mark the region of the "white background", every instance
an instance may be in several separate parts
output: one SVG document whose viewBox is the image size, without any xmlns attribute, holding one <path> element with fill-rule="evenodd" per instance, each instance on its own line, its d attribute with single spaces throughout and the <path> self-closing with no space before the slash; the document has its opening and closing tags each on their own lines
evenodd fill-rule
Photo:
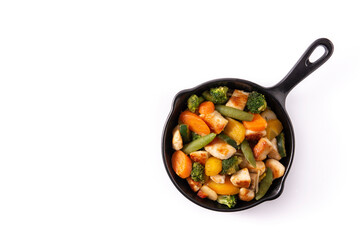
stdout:
<svg viewBox="0 0 360 240">
<path fill-rule="evenodd" d="M 354 1 L 193 1 L 1 1 L 0 6 L 0 239 L 166 239 L 302 239 L 344 237 L 354 238 L 358 235 L 359 195 L 359 100 L 360 54 L 359 13 Z M 332 39 L 336 49 L 330 60 L 296 87 L 288 96 L 286 105 L 296 133 L 296 154 L 283 193 L 277 200 L 264 203 L 247 211 L 232 213 L 213 212 L 197 206 L 182 196 L 171 183 L 163 166 L 160 149 L 161 133 L 174 96 L 180 90 L 193 87 L 207 80 L 224 77 L 235 77 L 250 80 L 265 86 L 274 85 L 287 73 L 305 50 L 314 40 L 321 37 Z"/>
</svg>

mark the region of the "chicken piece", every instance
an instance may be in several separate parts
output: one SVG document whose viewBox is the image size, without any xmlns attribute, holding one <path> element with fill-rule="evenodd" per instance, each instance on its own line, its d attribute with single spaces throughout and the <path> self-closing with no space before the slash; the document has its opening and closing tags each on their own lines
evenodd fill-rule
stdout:
<svg viewBox="0 0 360 240">
<path fill-rule="evenodd" d="M 176 126 L 173 131 L 172 134 L 173 132 L 172 146 L 174 150 L 178 150 L 182 149 L 183 145 L 183 141 L 180 133 L 179 126 Z"/>
<path fill-rule="evenodd" d="M 249 172 L 247 168 L 243 168 L 231 176 L 230 180 L 234 186 L 241 188 L 242 187 L 247 188 L 250 186 L 251 180 Z"/>
<path fill-rule="evenodd" d="M 201 163 L 201 164 L 205 165 L 206 160 L 210 157 L 210 154 L 206 151 L 196 151 L 189 154 L 189 155 L 192 161 Z"/>
<path fill-rule="evenodd" d="M 249 201 L 253 200 L 255 196 L 255 192 L 252 190 L 245 188 L 241 188 L 239 194 L 239 196 L 240 200 L 245 201 Z"/>
<path fill-rule="evenodd" d="M 231 97 L 227 103 L 226 102 L 226 106 L 227 106 L 239 109 L 239 110 L 243 110 L 245 108 L 247 101 L 249 93 L 242 91 L 238 90 L 234 90 L 234 91 Z"/>
<path fill-rule="evenodd" d="M 252 140 L 257 141 L 261 138 L 265 136 L 266 136 L 266 130 L 260 131 L 254 131 L 247 129 L 246 129 L 245 133 L 245 137 L 246 139 L 251 141 Z"/>
<path fill-rule="evenodd" d="M 253 167 L 249 164 L 248 168 L 249 170 L 249 172 L 256 173 L 260 174 L 259 175 L 263 174 L 266 170 L 266 167 L 264 162 L 262 161 L 256 161 L 256 166 L 255 168 Z"/>
<path fill-rule="evenodd" d="M 205 146 L 205 150 L 211 154 L 213 156 L 220 159 L 227 159 L 231 157 L 236 151 L 236 149 L 222 140 L 218 138 L 215 138 L 211 143 Z"/>
<path fill-rule="evenodd" d="M 268 159 L 266 162 L 266 167 L 270 168 L 272 171 L 273 175 L 273 179 L 279 178 L 283 176 L 285 172 L 285 167 L 278 161 L 274 159 Z"/>
<path fill-rule="evenodd" d="M 199 182 L 194 181 L 191 177 L 190 177 L 186 178 L 186 179 L 191 189 L 195 192 L 197 192 L 202 186 L 203 185 Z"/>
<path fill-rule="evenodd" d="M 262 161 L 256 161 L 256 167 L 253 167 L 247 160 L 243 160 L 240 164 L 239 166 L 242 170 L 242 168 L 248 168 L 249 172 L 252 173 L 258 173 L 259 175 L 263 174 L 266 170 L 266 167 L 264 162 Z"/>
<path fill-rule="evenodd" d="M 209 195 L 204 192 L 205 191 L 200 190 L 197 192 L 197 196 L 199 196 L 201 198 L 205 198 Z"/>
<path fill-rule="evenodd" d="M 267 121 L 275 119 L 277 119 L 277 117 L 275 113 L 271 110 L 270 109 L 266 109 L 265 111 L 260 114 L 263 118 Z"/>
<path fill-rule="evenodd" d="M 223 131 L 228 122 L 228 120 L 223 117 L 220 113 L 215 110 L 215 111 L 209 114 L 201 114 L 200 116 L 214 133 L 218 134 Z"/>
<path fill-rule="evenodd" d="M 213 201 L 217 200 L 218 195 L 217 194 L 215 191 L 208 187 L 209 186 L 203 185 L 205 186 L 202 186 L 198 192 L 198 194 L 197 195 L 202 198 L 206 198 L 206 197 Z"/>
<path fill-rule="evenodd" d="M 276 160 L 281 160 L 281 157 L 278 151 L 277 145 L 277 141 L 275 137 L 271 142 L 273 146 L 273 148 L 268 155 L 268 157 Z"/>
<path fill-rule="evenodd" d="M 225 183 L 225 175 L 223 175 L 217 174 L 219 175 L 210 176 L 210 179 L 216 183 L 223 184 Z"/>
<path fill-rule="evenodd" d="M 258 192 L 259 178 L 259 173 L 250 173 L 251 183 L 249 189 L 254 191 L 256 193 Z"/>
<path fill-rule="evenodd" d="M 254 156 L 257 161 L 265 160 L 267 156 L 273 148 L 273 146 L 271 142 L 266 138 L 261 138 L 258 143 L 257 143 L 253 149 Z"/>
</svg>

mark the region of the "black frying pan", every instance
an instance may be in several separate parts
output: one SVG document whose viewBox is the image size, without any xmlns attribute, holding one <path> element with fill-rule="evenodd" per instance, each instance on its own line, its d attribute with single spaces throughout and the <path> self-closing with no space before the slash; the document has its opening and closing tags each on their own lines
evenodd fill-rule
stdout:
<svg viewBox="0 0 360 240">
<path fill-rule="evenodd" d="M 165 167 L 170 178 L 178 190 L 186 197 L 193 202 L 208 209 L 227 212 L 244 210 L 255 206 L 263 202 L 274 199 L 280 196 L 283 190 L 285 180 L 290 169 L 293 160 L 295 145 L 293 128 L 289 117 L 285 108 L 285 102 L 287 94 L 301 81 L 318 68 L 329 59 L 333 52 L 333 45 L 329 39 L 321 38 L 312 43 L 288 74 L 279 83 L 272 87 L 268 88 L 263 87 L 252 82 L 240 79 L 231 78 L 227 78 L 212 80 L 199 85 L 191 89 L 181 91 L 175 96 L 172 107 L 163 131 L 162 142 L 162 154 Z M 199 198 L 190 188 L 186 180 L 178 177 L 172 169 L 171 164 L 171 156 L 174 151 L 172 148 L 172 130 L 178 123 L 178 118 L 180 113 L 185 110 L 187 98 L 194 94 L 201 95 L 202 92 L 210 88 L 225 85 L 232 89 L 237 89 L 244 90 L 249 92 L 254 90 L 264 94 L 269 105 L 282 123 L 284 128 L 287 156 L 280 161 L 286 168 L 284 176 L 274 180 L 270 188 L 264 197 L 258 201 L 254 200 L 247 202 L 239 201 L 235 208 L 230 209 L 223 205 L 219 204 L 215 201 Z M 316 62 L 310 62 L 309 57 L 318 46 L 322 46 L 326 51 Z"/>
</svg>

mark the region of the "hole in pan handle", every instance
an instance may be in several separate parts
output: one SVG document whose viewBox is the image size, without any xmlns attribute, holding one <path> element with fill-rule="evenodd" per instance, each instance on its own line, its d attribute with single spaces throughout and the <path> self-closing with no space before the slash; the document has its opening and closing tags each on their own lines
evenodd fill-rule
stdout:
<svg viewBox="0 0 360 240">
<path fill-rule="evenodd" d="M 331 56 L 334 50 L 334 46 L 330 40 L 325 38 L 320 38 L 313 42 L 304 53 L 298 61 L 285 77 L 277 84 L 269 89 L 269 91 L 273 92 L 274 96 L 277 97 L 280 102 L 285 106 L 285 100 L 288 93 L 300 82 L 318 68 L 328 60 Z M 313 54 L 314 50 L 319 47 L 323 47 L 325 51 L 324 51 L 323 55 L 313 62 L 309 60 L 310 56 Z"/>
</svg>

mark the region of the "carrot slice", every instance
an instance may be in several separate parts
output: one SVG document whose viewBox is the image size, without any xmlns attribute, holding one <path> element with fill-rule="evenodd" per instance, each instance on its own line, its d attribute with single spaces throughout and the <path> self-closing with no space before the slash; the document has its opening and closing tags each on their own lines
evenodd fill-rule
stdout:
<svg viewBox="0 0 360 240">
<path fill-rule="evenodd" d="M 266 129 L 267 125 L 267 123 L 265 119 L 259 114 L 254 114 L 254 117 L 252 121 L 243 121 L 243 126 L 244 124 L 245 128 L 253 131 L 262 131 Z"/>
<path fill-rule="evenodd" d="M 180 150 L 177 151 L 173 153 L 171 161 L 172 161 L 172 167 L 175 172 L 178 176 L 182 178 L 186 178 L 190 176 L 192 168 L 192 163 L 189 157 L 184 153 Z"/>
<path fill-rule="evenodd" d="M 210 130 L 206 123 L 197 115 L 187 110 L 183 112 L 182 112 L 179 117 L 180 121 L 189 126 L 190 130 L 202 136 L 204 136 L 210 134 Z"/>
<path fill-rule="evenodd" d="M 215 106 L 213 102 L 209 101 L 204 101 L 206 102 L 201 103 L 199 107 L 199 113 L 202 114 L 209 114 L 213 112 L 214 112 L 215 108 Z"/>
</svg>

